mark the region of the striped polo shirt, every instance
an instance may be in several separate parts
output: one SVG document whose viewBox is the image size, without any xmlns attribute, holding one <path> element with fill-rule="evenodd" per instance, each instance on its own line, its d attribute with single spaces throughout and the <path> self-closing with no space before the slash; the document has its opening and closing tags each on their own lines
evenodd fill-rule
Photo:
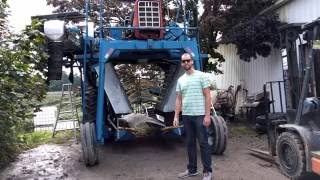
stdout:
<svg viewBox="0 0 320 180">
<path fill-rule="evenodd" d="M 203 88 L 208 88 L 210 84 L 209 80 L 205 74 L 203 72 L 195 70 L 191 75 L 184 73 L 178 80 L 176 88 L 176 92 L 180 93 L 182 97 L 182 115 L 189 115 L 194 116 L 201 115 L 205 115 L 205 98 L 203 92 Z"/>
</svg>

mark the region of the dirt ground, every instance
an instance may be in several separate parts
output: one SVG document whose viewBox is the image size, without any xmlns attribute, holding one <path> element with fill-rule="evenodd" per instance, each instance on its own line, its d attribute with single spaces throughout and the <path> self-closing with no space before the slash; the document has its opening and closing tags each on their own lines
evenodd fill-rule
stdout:
<svg viewBox="0 0 320 180">
<path fill-rule="evenodd" d="M 42 145 L 34 149 L 29 150 L 19 156 L 16 162 L 13 163 L 0 174 L 0 179 L 85 179 L 124 180 L 167 180 L 178 179 L 177 174 L 186 169 L 186 153 L 185 144 L 183 139 L 170 139 L 157 136 L 134 139 L 130 141 L 111 143 L 99 147 L 100 164 L 94 167 L 86 167 L 82 161 L 82 154 L 80 145 L 73 142 L 70 142 L 63 145 Z M 223 156 L 213 156 L 214 168 L 214 179 L 217 180 L 272 180 L 284 180 L 288 178 L 283 176 L 275 165 L 252 156 L 248 154 L 248 148 L 266 148 L 266 136 L 248 136 L 238 135 L 229 138 L 227 150 Z M 199 151 L 198 153 L 198 171 L 201 172 L 202 168 L 200 161 Z M 187 179 L 194 180 L 201 179 L 201 175 Z"/>
</svg>

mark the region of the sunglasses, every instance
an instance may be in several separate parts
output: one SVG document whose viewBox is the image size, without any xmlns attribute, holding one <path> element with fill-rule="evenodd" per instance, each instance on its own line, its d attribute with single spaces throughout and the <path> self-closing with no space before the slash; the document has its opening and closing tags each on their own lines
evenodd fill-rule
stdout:
<svg viewBox="0 0 320 180">
<path fill-rule="evenodd" d="M 192 60 L 191 59 L 187 59 L 185 60 L 181 60 L 182 63 L 188 63 Z"/>
</svg>

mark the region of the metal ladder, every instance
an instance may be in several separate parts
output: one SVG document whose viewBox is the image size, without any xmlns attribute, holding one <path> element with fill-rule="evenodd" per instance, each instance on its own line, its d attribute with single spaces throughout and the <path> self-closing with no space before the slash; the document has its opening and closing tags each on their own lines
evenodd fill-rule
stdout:
<svg viewBox="0 0 320 180">
<path fill-rule="evenodd" d="M 61 96 L 59 105 L 57 111 L 57 117 L 54 126 L 53 130 L 52 139 L 57 133 L 57 124 L 60 122 L 68 122 L 72 121 L 73 123 L 74 139 L 75 137 L 76 142 L 78 142 L 77 135 L 77 128 L 76 123 L 77 121 L 79 127 L 80 125 L 80 123 L 77 108 L 73 99 L 73 93 L 71 92 L 72 84 L 68 83 L 69 84 L 62 84 Z M 62 107 L 63 104 L 70 105 L 71 105 L 71 110 L 65 111 L 61 111 Z M 61 119 L 61 115 L 63 114 L 71 114 L 72 116 L 71 118 Z"/>
</svg>

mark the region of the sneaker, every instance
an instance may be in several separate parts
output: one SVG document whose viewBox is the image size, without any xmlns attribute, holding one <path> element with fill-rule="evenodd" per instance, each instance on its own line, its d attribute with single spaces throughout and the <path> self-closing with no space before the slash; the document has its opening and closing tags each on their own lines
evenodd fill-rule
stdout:
<svg viewBox="0 0 320 180">
<path fill-rule="evenodd" d="M 206 172 L 205 174 L 204 172 L 203 179 L 201 180 L 212 180 L 212 173 L 210 172 Z"/>
<path fill-rule="evenodd" d="M 199 174 L 197 172 L 193 173 L 190 173 L 189 170 L 187 170 L 183 172 L 178 174 L 178 178 L 184 178 L 189 177 L 196 176 Z"/>
</svg>

